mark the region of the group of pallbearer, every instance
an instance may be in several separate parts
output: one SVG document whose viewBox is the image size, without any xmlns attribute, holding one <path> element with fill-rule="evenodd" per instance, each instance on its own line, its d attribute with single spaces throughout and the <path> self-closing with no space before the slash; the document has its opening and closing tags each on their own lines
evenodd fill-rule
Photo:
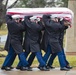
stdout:
<svg viewBox="0 0 76 75">
<path fill-rule="evenodd" d="M 31 66 L 34 59 L 36 57 L 39 63 L 40 64 L 36 67 L 42 71 L 50 71 L 48 70 L 56 68 L 52 66 L 53 62 L 57 55 L 58 57 L 59 64 L 60 66 L 60 70 L 66 71 L 70 71 L 68 70 L 72 69 L 72 66 L 70 66 L 68 61 L 67 61 L 63 46 L 64 33 L 66 29 L 68 29 L 71 25 L 70 19 L 66 17 L 64 18 L 60 18 L 55 15 L 54 17 L 54 15 L 44 14 L 42 17 L 42 18 L 34 16 L 30 15 L 32 16 L 26 16 L 22 19 L 21 20 L 20 15 L 6 15 L 6 20 L 8 32 L 8 34 L 5 46 L 5 48 L 3 49 L 7 50 L 8 53 L 1 68 L 2 70 L 11 71 L 13 69 L 12 65 L 17 55 L 18 55 L 19 62 L 16 67 L 16 69 L 23 71 L 32 71 L 32 67 Z M 45 54 L 43 56 L 42 51 L 43 50 Z"/>
</svg>

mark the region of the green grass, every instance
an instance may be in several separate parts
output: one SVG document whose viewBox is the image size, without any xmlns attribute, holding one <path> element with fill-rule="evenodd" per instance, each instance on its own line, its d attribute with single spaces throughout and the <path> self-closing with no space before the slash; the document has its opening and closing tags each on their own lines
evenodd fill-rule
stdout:
<svg viewBox="0 0 76 75">
<path fill-rule="evenodd" d="M 74 67 L 76 70 L 76 55 L 68 55 L 66 56 L 68 61 L 69 61 L 70 65 Z M 56 57 L 54 61 L 53 66 L 58 67 L 59 67 L 58 57 Z M 32 66 L 36 66 L 37 67 L 39 63 L 38 62 L 36 58 L 35 58 L 33 62 Z M 1 67 L 5 59 L 5 57 L 0 57 L 0 67 Z M 14 62 L 13 65 L 15 67 L 16 67 L 19 61 L 17 56 Z M 7 52 L 5 51 L 1 51 L 3 52 L 0 52 L 2 54 L 7 55 Z"/>
<path fill-rule="evenodd" d="M 7 28 L 8 27 L 4 24 L 3 24 L 0 29 L 0 35 L 4 35 L 8 33 Z"/>
<path fill-rule="evenodd" d="M 0 35 L 5 35 L 9 32 L 7 30 L 0 30 Z"/>
</svg>

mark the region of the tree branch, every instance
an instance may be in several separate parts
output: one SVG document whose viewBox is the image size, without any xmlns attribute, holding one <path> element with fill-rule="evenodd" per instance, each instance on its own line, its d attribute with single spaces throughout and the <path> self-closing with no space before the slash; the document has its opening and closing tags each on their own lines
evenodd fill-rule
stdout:
<svg viewBox="0 0 76 75">
<path fill-rule="evenodd" d="M 12 5 L 7 8 L 7 9 L 10 8 L 14 7 L 14 5 L 19 1 L 17 0 L 12 4 Z"/>
<path fill-rule="evenodd" d="M 5 9 L 7 7 L 8 1 L 9 0 L 6 0 Z"/>
</svg>

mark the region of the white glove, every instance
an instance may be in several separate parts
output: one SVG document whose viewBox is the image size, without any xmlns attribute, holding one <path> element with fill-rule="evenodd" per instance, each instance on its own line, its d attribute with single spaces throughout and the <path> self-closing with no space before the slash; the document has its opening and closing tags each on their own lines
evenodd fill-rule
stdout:
<svg viewBox="0 0 76 75">
<path fill-rule="evenodd" d="M 64 20 L 62 19 L 64 18 L 60 18 L 60 21 Z"/>
</svg>

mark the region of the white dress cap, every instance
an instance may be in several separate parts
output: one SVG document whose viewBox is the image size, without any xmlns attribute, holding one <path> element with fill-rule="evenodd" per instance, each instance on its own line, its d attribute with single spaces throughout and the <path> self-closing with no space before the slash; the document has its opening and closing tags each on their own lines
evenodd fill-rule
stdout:
<svg viewBox="0 0 76 75">
<path fill-rule="evenodd" d="M 12 15 L 12 18 L 15 19 L 20 18 L 20 15 Z"/>
</svg>

